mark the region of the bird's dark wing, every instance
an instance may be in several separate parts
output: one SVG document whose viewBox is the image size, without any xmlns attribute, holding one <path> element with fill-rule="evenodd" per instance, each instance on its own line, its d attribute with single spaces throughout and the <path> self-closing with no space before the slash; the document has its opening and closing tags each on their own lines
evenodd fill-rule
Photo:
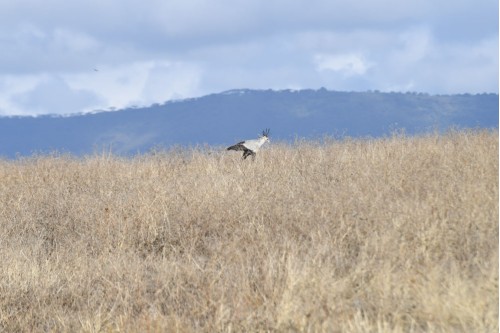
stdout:
<svg viewBox="0 0 500 333">
<path fill-rule="evenodd" d="M 242 141 L 234 145 L 227 148 L 227 150 L 234 150 L 236 151 L 247 150 L 249 149 L 244 146 L 245 141 Z"/>
</svg>

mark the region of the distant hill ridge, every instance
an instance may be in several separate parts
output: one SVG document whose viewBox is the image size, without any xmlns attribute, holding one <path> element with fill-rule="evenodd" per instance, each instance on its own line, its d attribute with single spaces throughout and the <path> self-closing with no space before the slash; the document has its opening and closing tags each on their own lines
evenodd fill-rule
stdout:
<svg viewBox="0 0 500 333">
<path fill-rule="evenodd" d="M 323 88 L 318 90 L 263 90 L 237 89 L 195 98 L 171 101 L 146 107 L 136 107 L 120 110 L 60 116 L 49 115 L 36 117 L 0 117 L 0 156 L 11 158 L 17 155 L 26 155 L 56 151 L 81 155 L 99 151 L 104 147 L 110 147 L 115 154 L 132 154 L 144 152 L 156 146 L 189 145 L 227 145 L 237 140 L 255 137 L 264 128 L 271 128 L 271 137 L 275 140 L 291 141 L 298 137 L 315 138 L 324 136 L 379 137 L 387 135 L 396 130 L 403 129 L 410 135 L 452 128 L 498 128 L 498 94 L 433 95 L 417 93 L 347 92 L 330 91 Z"/>
</svg>

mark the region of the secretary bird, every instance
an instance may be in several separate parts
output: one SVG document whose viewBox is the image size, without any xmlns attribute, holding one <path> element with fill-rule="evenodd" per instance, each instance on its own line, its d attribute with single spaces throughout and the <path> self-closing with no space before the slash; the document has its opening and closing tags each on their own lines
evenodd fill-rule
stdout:
<svg viewBox="0 0 500 333">
<path fill-rule="evenodd" d="M 234 145 L 227 148 L 227 150 L 243 151 L 242 159 L 246 159 L 248 156 L 252 156 L 252 160 L 254 160 L 256 155 L 260 148 L 263 144 L 270 141 L 269 136 L 270 131 L 271 130 L 267 129 L 262 132 L 262 136 L 258 139 L 248 140 L 242 141 Z"/>
</svg>

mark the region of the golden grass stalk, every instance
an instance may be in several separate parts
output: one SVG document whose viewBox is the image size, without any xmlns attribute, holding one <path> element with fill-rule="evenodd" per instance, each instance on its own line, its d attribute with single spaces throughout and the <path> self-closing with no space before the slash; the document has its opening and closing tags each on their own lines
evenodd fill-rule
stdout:
<svg viewBox="0 0 500 333">
<path fill-rule="evenodd" d="M 396 136 L 379 140 L 305 141 L 291 145 L 275 144 L 261 151 L 254 162 L 240 160 L 240 154 L 220 150 L 182 149 L 156 152 L 131 158 L 122 158 L 107 154 L 78 158 L 62 155 L 39 156 L 0 163 L 0 332 L 101 332 L 238 332 L 242 331 L 377 332 L 498 332 L 498 131 L 459 131 L 447 134 L 416 137 Z"/>
</svg>

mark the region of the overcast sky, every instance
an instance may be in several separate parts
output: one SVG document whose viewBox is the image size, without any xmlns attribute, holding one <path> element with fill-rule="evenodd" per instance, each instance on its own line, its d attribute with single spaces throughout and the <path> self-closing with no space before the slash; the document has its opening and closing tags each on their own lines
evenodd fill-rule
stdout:
<svg viewBox="0 0 500 333">
<path fill-rule="evenodd" d="M 200 96 L 237 88 L 270 89 L 299 89 L 324 87 L 330 90 L 351 91 L 414 91 L 434 94 L 498 92 L 499 57 L 498 32 L 498 0 L 490 0 L 169 0 L 0 0 L 0 115 L 59 114 L 160 103 L 168 100 Z"/>
</svg>

